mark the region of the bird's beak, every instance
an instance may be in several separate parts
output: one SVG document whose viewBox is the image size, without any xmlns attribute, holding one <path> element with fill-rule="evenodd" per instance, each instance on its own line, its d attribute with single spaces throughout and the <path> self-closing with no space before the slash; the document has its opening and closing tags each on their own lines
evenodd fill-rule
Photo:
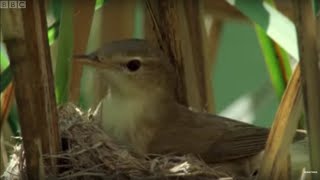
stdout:
<svg viewBox="0 0 320 180">
<path fill-rule="evenodd" d="M 85 54 L 81 55 L 75 55 L 74 54 L 73 59 L 82 63 L 83 64 L 84 64 L 97 67 L 103 67 L 103 64 L 99 58 L 94 54 L 90 54 L 88 55 Z"/>
</svg>

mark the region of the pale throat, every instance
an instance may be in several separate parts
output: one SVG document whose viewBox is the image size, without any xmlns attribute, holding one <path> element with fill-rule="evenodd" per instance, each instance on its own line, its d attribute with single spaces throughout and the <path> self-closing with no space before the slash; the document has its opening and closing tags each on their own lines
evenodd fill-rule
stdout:
<svg viewBox="0 0 320 180">
<path fill-rule="evenodd" d="M 106 97 L 102 100 L 101 109 L 101 114 L 103 118 L 102 123 L 102 129 L 119 142 L 125 145 L 130 145 L 134 144 L 135 147 L 141 147 L 142 149 L 147 148 L 143 146 L 145 146 L 147 139 L 152 137 L 152 133 L 147 127 L 143 127 L 144 121 L 152 121 L 155 119 L 149 115 L 153 113 L 152 100 L 147 95 L 136 97 L 138 96 L 124 96 L 114 92 L 110 89 Z M 143 149 L 138 151 L 144 151 Z"/>
</svg>

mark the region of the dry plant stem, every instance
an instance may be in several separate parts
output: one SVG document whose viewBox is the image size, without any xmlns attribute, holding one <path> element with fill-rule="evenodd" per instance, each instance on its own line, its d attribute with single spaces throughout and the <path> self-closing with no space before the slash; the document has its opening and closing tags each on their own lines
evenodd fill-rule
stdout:
<svg viewBox="0 0 320 180">
<path fill-rule="evenodd" d="M 277 43 L 273 42 L 273 46 L 275 50 L 276 56 L 278 58 L 279 62 L 280 70 L 281 70 L 281 74 L 283 81 L 285 84 L 285 86 L 288 82 L 290 78 L 291 77 L 287 75 L 285 67 L 285 63 L 286 59 L 283 59 L 282 55 L 281 57 L 281 48 Z"/>
<path fill-rule="evenodd" d="M 208 41 L 207 56 L 208 54 L 207 61 L 207 65 L 206 65 L 208 69 L 207 72 L 207 81 L 213 82 L 213 70 L 215 66 L 218 49 L 219 46 L 221 33 L 223 29 L 223 26 L 224 22 L 222 20 L 218 19 L 215 18 L 211 28 L 210 28 Z M 209 112 L 215 112 L 215 108 L 214 101 L 215 103 L 214 92 L 214 86 L 211 90 L 212 107 L 209 106 L 209 110 L 212 110 Z"/>
<path fill-rule="evenodd" d="M 208 111 L 213 113 L 215 112 L 215 108 L 214 101 L 215 103 L 214 93 L 214 89 L 212 85 L 213 79 L 213 71 L 216 60 L 216 56 L 219 45 L 219 42 L 222 29 L 223 25 L 223 21 L 222 19 L 218 19 L 210 12 L 206 6 L 205 1 L 200 1 L 201 3 L 200 8 L 201 6 L 202 11 L 203 21 L 209 20 L 209 22 L 211 18 L 212 22 L 209 24 L 205 24 L 206 32 L 203 39 L 204 43 L 205 59 L 205 72 L 206 76 L 205 78 L 207 86 L 207 93 L 208 93 L 207 97 L 210 101 L 210 104 L 208 104 Z"/>
<path fill-rule="evenodd" d="M 177 15 L 181 12 L 181 9 L 178 13 L 177 8 L 177 0 L 171 1 L 166 0 L 161 3 L 158 1 L 146 1 L 146 4 L 148 15 L 149 16 L 154 30 L 150 33 L 153 33 L 160 48 L 165 52 L 166 56 L 170 59 L 176 70 L 177 76 L 178 77 L 177 84 L 176 94 L 178 101 L 182 104 L 186 105 L 190 105 L 190 102 L 188 102 L 186 80 L 183 76 L 186 74 L 182 57 L 182 49 L 180 44 L 179 39 L 176 34 L 180 31 L 176 29 L 179 27 L 178 21 L 179 22 Z M 187 44 L 189 42 L 183 42 L 183 44 Z M 196 96 L 199 93 L 195 93 Z M 182 8 L 182 13 L 184 12 Z M 187 51 L 190 52 L 190 49 Z"/>
<path fill-rule="evenodd" d="M 5 90 L 1 98 L 1 103 L 0 120 L 0 132 L 1 132 L 3 125 L 9 114 L 11 105 L 13 100 L 14 88 L 14 86 L 12 82 L 11 82 Z"/>
<path fill-rule="evenodd" d="M 312 1 L 310 0 L 293 0 L 295 6 L 296 18 L 296 23 L 298 34 L 299 50 L 301 63 L 301 67 L 303 82 L 303 91 L 306 114 L 307 126 L 309 138 L 310 148 L 311 171 L 318 171 L 318 174 L 312 174 L 313 179 L 319 179 L 320 167 L 320 124 L 320 80 L 319 57 L 319 52 L 317 52 L 317 41 L 319 41 L 320 35 L 317 36 L 316 19 L 314 13 L 313 14 Z"/>
<path fill-rule="evenodd" d="M 74 4 L 75 8 L 74 9 L 74 28 L 73 26 L 74 34 L 74 45 L 73 54 L 84 54 L 86 50 L 91 27 L 92 20 L 94 12 L 95 5 L 95 1 L 91 0 L 87 1 L 75 1 Z M 77 61 L 72 61 L 72 68 L 70 85 L 69 94 L 69 99 L 70 101 L 75 103 L 79 100 L 80 94 L 80 86 L 82 70 L 82 65 Z"/>
<path fill-rule="evenodd" d="M 192 1 L 166 0 L 164 1 L 146 1 L 146 4 L 148 15 L 151 19 L 153 27 L 153 33 L 160 47 L 170 59 L 175 67 L 178 75 L 178 81 L 177 98 L 180 103 L 188 105 L 198 110 L 205 110 L 207 106 L 207 91 L 205 79 L 204 61 L 202 35 L 202 25 L 200 21 L 199 1 Z"/>
<path fill-rule="evenodd" d="M 297 65 L 291 78 L 285 91 L 279 106 L 277 113 L 271 129 L 265 150 L 265 152 L 258 179 L 264 180 L 269 179 L 280 179 L 280 174 L 283 169 L 282 167 L 287 159 L 290 145 L 291 144 L 296 131 L 296 130 L 300 116 L 303 111 L 303 99 L 301 87 L 301 82 L 300 67 L 301 66 Z"/>
<path fill-rule="evenodd" d="M 285 159 L 282 163 L 282 169 L 280 170 L 279 177 L 278 179 L 281 180 L 287 180 L 292 179 L 291 176 L 291 156 L 288 154 Z"/>
<path fill-rule="evenodd" d="M 15 86 L 15 93 L 17 102 L 26 160 L 26 171 L 29 179 L 42 179 L 44 176 L 44 170 L 41 157 L 42 153 L 51 154 L 57 153 L 59 146 L 59 141 L 56 104 L 55 100 L 53 79 L 47 34 L 46 15 L 45 11 L 44 1 L 32 0 L 28 0 L 26 9 L 1 9 L 1 24 L 3 32 L 4 41 L 7 45 L 10 62 L 12 68 Z M 54 165 L 54 160 L 50 158 L 49 165 Z"/>
<path fill-rule="evenodd" d="M 292 3 L 288 2 L 289 1 L 278 0 L 274 0 L 275 3 L 278 11 L 279 11 L 291 20 L 295 19 L 294 18 L 294 11 Z"/>
<path fill-rule="evenodd" d="M 8 154 L 7 150 L 5 146 L 4 139 L 4 135 L 3 131 L 0 131 L 0 154 L 1 158 L 0 165 L 0 174 L 2 174 L 5 170 L 5 169 L 8 165 L 9 160 L 8 159 Z"/>
<path fill-rule="evenodd" d="M 213 101 L 212 86 L 212 82 L 210 77 L 211 71 L 212 66 L 210 66 L 213 58 L 207 56 L 207 50 L 205 47 L 207 46 L 205 26 L 203 16 L 203 7 L 200 1 L 189 1 L 191 0 L 185 2 L 185 11 L 189 33 L 190 41 L 192 47 L 193 55 L 193 59 L 194 69 L 196 76 L 199 88 L 199 93 L 203 96 L 200 96 L 201 100 L 200 104 L 204 110 L 209 111 L 213 111 Z"/>
<path fill-rule="evenodd" d="M 134 17 L 137 1 L 138 0 L 123 0 L 120 2 L 117 0 L 109 0 L 107 5 L 103 6 L 101 10 L 102 10 L 102 17 L 103 15 L 100 37 L 101 41 L 99 45 L 96 47 L 100 47 L 107 42 L 123 39 L 129 38 L 133 38 L 132 37 L 134 33 L 134 26 L 135 24 Z"/>
<path fill-rule="evenodd" d="M 168 19 L 171 19 L 164 13 L 166 12 L 162 12 L 163 8 L 159 8 L 159 1 L 149 1 L 147 0 L 145 4 L 146 9 L 147 13 L 145 14 L 149 17 L 145 20 L 150 19 L 150 26 L 153 28 L 147 27 L 147 30 L 153 29 L 151 31 L 147 33 L 147 37 L 154 40 L 154 41 L 158 41 L 158 46 L 159 44 L 160 49 L 164 51 L 166 56 L 167 56 L 175 67 L 178 79 L 177 83 L 178 83 L 177 87 L 176 92 L 180 92 L 176 94 L 177 98 L 178 101 L 182 104 L 188 105 L 187 104 L 187 96 L 184 79 L 180 75 L 184 73 L 183 69 L 179 63 L 180 62 L 176 60 L 174 50 L 175 49 L 171 48 L 170 40 L 173 35 L 169 31 L 172 25 L 170 24 Z M 167 19 L 164 21 L 160 21 L 160 16 L 162 20 Z M 162 25 L 159 23 L 162 22 Z"/>
</svg>

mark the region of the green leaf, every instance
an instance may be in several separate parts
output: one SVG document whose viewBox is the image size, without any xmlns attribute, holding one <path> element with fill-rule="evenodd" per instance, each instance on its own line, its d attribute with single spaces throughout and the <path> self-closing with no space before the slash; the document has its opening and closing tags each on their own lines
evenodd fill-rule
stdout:
<svg viewBox="0 0 320 180">
<path fill-rule="evenodd" d="M 61 15 L 62 5 L 62 0 L 51 0 L 49 6 L 50 9 L 48 10 L 51 10 L 52 13 L 55 18 L 56 19 L 60 19 Z"/>
<path fill-rule="evenodd" d="M 60 23 L 61 22 L 57 21 L 55 23 L 51 25 L 48 29 L 48 35 L 49 45 L 52 45 L 56 39 L 57 39 L 59 34 L 59 29 Z"/>
<path fill-rule="evenodd" d="M 58 20 L 55 23 L 48 28 L 48 33 L 49 45 L 52 45 L 57 38 L 58 38 L 59 32 L 60 21 Z M 50 7 L 56 19 L 59 19 L 60 19 L 61 13 L 62 4 L 61 6 L 61 0 L 56 0 L 58 1 L 51 1 Z M 95 10 L 96 10 L 100 9 L 103 5 L 107 3 L 107 0 L 96 0 Z M 140 16 L 142 16 L 143 15 L 143 11 L 142 13 L 135 15 L 138 16 L 139 16 L 138 18 L 142 18 Z"/>
<path fill-rule="evenodd" d="M 0 92 L 1 94 L 10 83 L 12 80 L 12 74 L 9 66 L 9 62 L 5 47 L 5 46 L 1 41 L 0 48 L 0 73 L 1 71 L 0 80 Z"/>
<path fill-rule="evenodd" d="M 12 80 L 12 73 L 10 69 L 10 67 L 8 67 L 1 73 L 0 78 L 0 93 L 2 93 L 10 83 Z"/>
<path fill-rule="evenodd" d="M 62 8 L 59 33 L 60 32 L 58 44 L 58 53 L 56 63 L 55 79 L 56 91 L 56 95 L 58 104 L 60 104 L 66 102 L 68 97 L 68 90 L 69 78 L 71 66 L 71 62 L 73 50 L 73 11 L 74 1 L 63 1 L 62 4 Z"/>
<path fill-rule="evenodd" d="M 245 15 L 253 22 L 259 25 L 263 31 L 265 31 L 267 35 L 283 48 L 287 52 L 293 57 L 298 60 L 299 56 L 296 30 L 294 24 L 286 17 L 274 8 L 268 3 L 262 0 L 252 1 L 248 2 L 247 0 L 225 0 L 230 4 L 237 8 L 239 10 Z"/>
<path fill-rule="evenodd" d="M 12 132 L 14 136 L 20 136 L 21 134 L 20 128 L 19 119 L 18 111 L 16 103 L 12 103 L 14 104 L 11 107 L 11 109 L 9 115 L 9 125 Z"/>
<path fill-rule="evenodd" d="M 320 16 L 320 1 L 318 0 L 313 0 L 313 5 L 314 11 L 316 15 Z"/>
<path fill-rule="evenodd" d="M 144 34 L 144 15 L 143 4 L 144 2 L 140 0 L 138 0 L 136 3 L 135 12 L 134 23 L 135 21 L 134 26 L 134 30 L 133 37 L 138 38 L 143 38 Z"/>
<path fill-rule="evenodd" d="M 289 78 L 291 75 L 291 69 L 289 61 L 289 57 L 287 53 L 281 48 L 276 45 L 267 35 L 263 29 L 258 25 L 255 25 L 255 27 L 258 38 L 264 57 L 268 72 L 269 72 L 270 79 L 277 96 L 278 96 L 278 100 L 281 100 L 283 94 L 286 86 L 286 82 Z M 267 2 L 273 7 L 276 5 L 273 0 L 264 0 Z"/>
<path fill-rule="evenodd" d="M 0 45 L 0 72 L 9 66 L 9 62 L 5 46 L 3 42 L 1 42 Z"/>
<path fill-rule="evenodd" d="M 272 85 L 278 97 L 280 100 L 285 89 L 286 84 L 284 79 L 282 75 L 280 63 L 277 57 L 273 44 L 272 40 L 269 38 L 261 28 L 261 27 L 256 25 L 256 31 L 261 48 L 264 56 L 265 62 L 266 63 Z"/>
<path fill-rule="evenodd" d="M 101 8 L 106 2 L 106 0 L 96 0 L 95 10 L 97 10 Z"/>
</svg>

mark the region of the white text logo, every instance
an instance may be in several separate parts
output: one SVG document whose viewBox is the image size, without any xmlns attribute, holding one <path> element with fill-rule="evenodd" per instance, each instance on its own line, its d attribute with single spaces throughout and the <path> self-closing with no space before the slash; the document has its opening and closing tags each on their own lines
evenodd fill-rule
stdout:
<svg viewBox="0 0 320 180">
<path fill-rule="evenodd" d="M 26 1 L 18 0 L 0 0 L 0 8 L 4 8 L 2 9 L 9 8 L 26 8 Z"/>
</svg>

